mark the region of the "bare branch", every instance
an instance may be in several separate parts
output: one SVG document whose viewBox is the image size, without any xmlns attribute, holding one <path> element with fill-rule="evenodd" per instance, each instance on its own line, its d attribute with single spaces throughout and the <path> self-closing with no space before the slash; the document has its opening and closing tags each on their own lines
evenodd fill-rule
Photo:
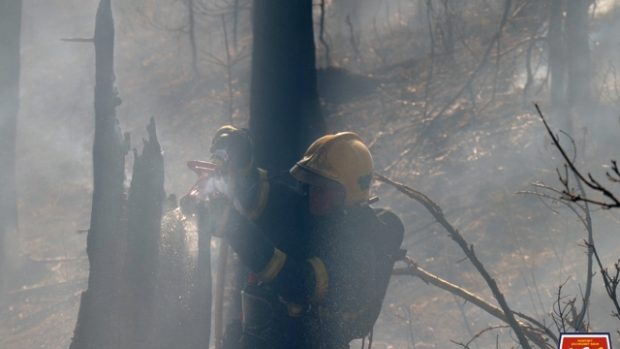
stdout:
<svg viewBox="0 0 620 349">
<path fill-rule="evenodd" d="M 408 275 L 416 277 L 427 283 L 435 286 L 451 293 L 475 305 L 495 317 L 507 323 L 504 313 L 501 309 L 481 298 L 472 292 L 460 286 L 454 284 L 446 280 L 419 267 L 415 261 L 407 256 L 405 260 L 407 267 L 394 269 L 392 275 Z M 520 321 L 518 322 L 524 329 L 526 336 L 543 348 L 547 346 L 553 347 L 545 344 L 543 334 L 550 338 L 553 343 L 557 342 L 557 337 L 546 327 L 536 320 L 524 314 L 515 312 L 516 315 L 529 322 L 535 326 L 533 327 Z"/>
<path fill-rule="evenodd" d="M 478 74 L 486 64 L 492 50 L 496 43 L 500 38 L 508 18 L 509 11 L 512 5 L 512 0 L 506 0 L 504 10 L 500 24 L 498 30 L 493 37 L 477 67 L 472 71 L 464 85 L 458 91 L 449 101 L 437 114 L 433 116 L 433 119 L 436 119 L 445 113 L 460 97 L 466 90 L 468 90 Z"/>
<path fill-rule="evenodd" d="M 568 306 L 566 302 L 562 308 L 562 289 L 568 281 L 567 279 L 565 282 L 558 286 L 558 290 L 556 294 L 556 300 L 553 306 L 552 318 L 555 324 L 558 331 L 562 333 L 566 332 L 566 316 L 565 314 L 567 306 Z"/>
<path fill-rule="evenodd" d="M 612 168 L 613 173 L 606 172 L 607 177 L 610 181 L 618 183 L 620 183 L 620 174 L 616 160 L 611 160 Z"/>
<path fill-rule="evenodd" d="M 452 239 L 458 244 L 486 282 L 500 306 L 506 317 L 506 321 L 511 327 L 515 333 L 521 345 L 524 349 L 530 349 L 531 347 L 526 337 L 523 332 L 523 329 L 516 320 L 513 312 L 508 305 L 506 299 L 499 289 L 497 284 L 477 257 L 474 250 L 473 245 L 469 245 L 463 237 L 446 219 L 438 205 L 425 195 L 403 184 L 395 182 L 384 176 L 376 173 L 375 177 L 380 181 L 391 185 L 402 193 L 415 200 L 421 203 L 447 231 Z"/>
<path fill-rule="evenodd" d="M 568 177 L 566 174 L 563 178 L 558 171 L 558 175 L 564 187 L 564 199 L 576 202 L 585 202 L 597 205 L 607 209 L 620 207 L 620 201 L 613 193 L 603 186 L 588 172 L 587 179 L 577 168 L 573 161 L 569 158 L 564 149 L 560 144 L 558 136 L 554 134 L 547 122 L 538 104 L 534 105 L 548 133 L 552 140 L 554 145 L 559 151 L 566 163 L 565 164 L 578 179 L 580 181 L 593 190 L 599 192 L 610 200 L 607 202 L 589 199 L 583 194 L 577 194 L 568 187 Z M 566 173 L 569 170 L 565 169 Z"/>
<path fill-rule="evenodd" d="M 620 303 L 618 299 L 618 286 L 620 283 L 620 259 L 614 264 L 615 270 L 615 275 L 611 276 L 608 269 L 603 266 L 597 251 L 594 245 L 588 246 L 591 248 L 596 260 L 599 267 L 602 278 L 604 283 L 605 289 L 615 308 L 615 313 L 610 314 L 620 320 Z"/>
<path fill-rule="evenodd" d="M 585 293 L 582 298 L 582 306 L 578 313 L 573 300 L 571 310 L 575 311 L 570 324 L 576 331 L 587 331 L 587 326 L 584 320 L 588 310 L 591 293 L 593 274 L 592 270 L 593 262 L 593 251 L 589 246 L 594 244 L 593 235 L 592 220 L 588 203 L 586 202 L 582 205 L 570 201 L 562 200 L 564 193 L 557 189 L 541 184 L 533 184 L 536 188 L 540 188 L 560 195 L 559 199 L 545 193 L 533 192 L 519 192 L 538 196 L 539 197 L 551 199 L 561 203 L 571 210 L 581 222 L 587 234 L 587 240 L 585 245 L 588 249 L 587 256 L 587 267 L 586 286 Z M 585 196 L 585 191 L 581 182 L 576 181 L 582 196 Z M 575 144 L 571 137 L 567 135 L 571 141 Z M 581 212 L 577 211 L 575 206 L 579 208 Z M 566 176 L 566 181 L 569 179 Z M 562 319 L 562 324 L 565 322 Z"/>
</svg>

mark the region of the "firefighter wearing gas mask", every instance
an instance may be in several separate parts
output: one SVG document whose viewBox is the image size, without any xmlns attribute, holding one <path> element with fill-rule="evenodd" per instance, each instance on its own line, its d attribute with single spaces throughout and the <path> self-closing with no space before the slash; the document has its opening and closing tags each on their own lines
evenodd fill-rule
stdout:
<svg viewBox="0 0 620 349">
<path fill-rule="evenodd" d="M 211 200 L 205 207 L 220 232 L 252 274 L 242 294 L 242 337 L 235 343 L 242 349 L 285 348 L 347 348 L 352 339 L 365 337 L 370 333 L 379 314 L 394 262 L 398 259 L 404 230 L 400 219 L 390 211 L 371 207 L 369 192 L 373 174 L 373 161 L 367 146 L 356 133 L 345 132 L 323 136 L 312 143 L 301 159 L 291 168 L 290 175 L 300 183 L 296 188 L 255 166 L 252 154 L 252 141 L 249 131 L 225 125 L 216 132 L 211 148 L 212 158 L 228 185 L 227 193 Z"/>
</svg>

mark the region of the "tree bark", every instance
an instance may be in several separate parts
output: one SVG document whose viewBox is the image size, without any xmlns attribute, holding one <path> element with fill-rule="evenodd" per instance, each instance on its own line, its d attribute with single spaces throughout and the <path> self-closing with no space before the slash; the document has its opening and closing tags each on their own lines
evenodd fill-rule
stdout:
<svg viewBox="0 0 620 349">
<path fill-rule="evenodd" d="M 114 66 L 114 23 L 112 15 L 111 0 L 101 0 L 97 11 L 94 38 L 96 66 L 95 94 L 94 98 L 95 116 L 95 133 L 93 149 L 93 164 L 94 186 L 90 228 L 87 237 L 87 251 L 90 268 L 87 290 L 82 293 L 79 314 L 70 349 L 93 348 L 122 348 L 117 325 L 119 321 L 116 303 L 120 296 L 122 281 L 121 273 L 122 263 L 122 222 L 126 220 L 123 215 L 124 201 L 124 165 L 126 148 L 116 115 L 115 109 L 120 103 L 115 85 Z"/>
<path fill-rule="evenodd" d="M 7 286 L 7 278 L 12 260 L 9 256 L 10 251 L 14 251 L 16 246 L 13 242 L 17 240 L 17 198 L 15 178 L 15 166 L 16 136 L 19 101 L 20 44 L 22 0 L 5 0 L 0 2 L 0 137 L 0 270 L 0 304 L 3 300 L 3 295 Z"/>
<path fill-rule="evenodd" d="M 563 14 L 565 9 L 565 5 L 564 0 L 552 0 L 551 3 L 549 17 L 549 30 L 548 34 L 549 52 L 549 65 L 551 81 L 550 91 L 550 95 L 552 105 L 557 108 L 563 106 L 566 102 L 566 65 L 564 35 L 564 18 Z"/>
<path fill-rule="evenodd" d="M 568 73 L 567 98 L 570 107 L 577 105 L 588 105 L 592 100 L 592 65 L 590 53 L 589 40 L 589 8 L 592 3 L 591 0 L 567 1 L 566 13 L 565 38 L 566 46 L 567 68 Z"/>
<path fill-rule="evenodd" d="M 325 122 L 321 115 L 317 90 L 316 69 L 312 14 L 312 0 L 288 0 L 284 1 L 262 0 L 255 0 L 253 4 L 253 41 L 250 107 L 250 129 L 254 138 L 254 148 L 257 165 L 268 170 L 272 176 L 288 172 L 290 168 L 302 155 L 310 143 L 326 132 Z M 239 289 L 234 291 L 231 309 L 240 309 Z M 241 285 L 243 279 L 244 267 L 236 269 L 234 278 Z M 239 318 L 231 318 L 232 322 L 237 322 Z"/>
<path fill-rule="evenodd" d="M 192 71 L 194 78 L 198 78 L 199 74 L 197 56 L 197 45 L 195 35 L 195 24 L 194 7 L 193 0 L 187 0 L 186 6 L 188 7 L 188 34 L 190 43 L 191 51 L 191 59 Z"/>
<path fill-rule="evenodd" d="M 154 295 L 157 274 L 161 228 L 162 208 L 164 197 L 164 164 L 162 152 L 156 133 L 155 123 L 152 118 L 147 128 L 148 134 L 148 139 L 144 141 L 144 147 L 141 156 L 134 150 L 134 166 L 127 206 L 128 225 L 127 240 L 127 252 L 124 283 L 128 290 L 126 301 L 124 316 L 127 324 L 129 339 L 129 348 L 153 348 L 158 337 L 153 329 L 154 321 Z"/>
<path fill-rule="evenodd" d="M 253 41 L 250 122 L 250 128 L 255 138 L 256 157 L 258 164 L 274 173 L 286 172 L 301 156 L 309 144 L 327 130 L 320 113 L 316 78 L 315 55 L 311 0 L 289 0 L 285 1 L 255 0 L 253 11 Z"/>
</svg>

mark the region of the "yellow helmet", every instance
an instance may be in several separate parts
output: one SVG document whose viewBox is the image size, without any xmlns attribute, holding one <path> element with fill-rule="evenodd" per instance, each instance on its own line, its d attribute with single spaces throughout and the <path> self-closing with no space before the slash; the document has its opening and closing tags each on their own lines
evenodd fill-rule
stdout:
<svg viewBox="0 0 620 349">
<path fill-rule="evenodd" d="M 349 207 L 356 204 L 367 202 L 369 198 L 369 189 L 373 174 L 373 161 L 369 149 L 358 135 L 352 132 L 341 132 L 320 137 L 309 146 L 302 159 L 293 166 L 290 171 L 291 175 L 301 182 L 310 184 L 321 185 L 340 184 L 345 191 L 345 206 Z"/>
</svg>

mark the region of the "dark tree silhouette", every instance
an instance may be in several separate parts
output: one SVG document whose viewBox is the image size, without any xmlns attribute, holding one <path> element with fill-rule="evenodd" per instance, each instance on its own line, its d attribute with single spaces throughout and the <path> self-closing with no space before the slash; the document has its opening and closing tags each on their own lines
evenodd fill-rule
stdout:
<svg viewBox="0 0 620 349">
<path fill-rule="evenodd" d="M 548 40 L 549 44 L 549 66 L 551 78 L 551 102 L 557 108 L 569 109 L 577 105 L 587 105 L 592 100 L 592 72 L 589 42 L 589 9 L 593 2 L 589 0 L 578 1 L 552 0 L 550 8 Z M 570 120 L 568 126 L 570 132 Z"/>
<path fill-rule="evenodd" d="M 198 77 L 199 73 L 197 55 L 197 47 L 195 33 L 196 32 L 195 27 L 195 21 L 194 0 L 186 0 L 186 4 L 188 11 L 188 37 L 190 42 L 191 52 L 191 58 L 192 72 L 194 77 Z"/>
<path fill-rule="evenodd" d="M 567 99 L 571 107 L 578 104 L 587 105 L 591 102 L 592 96 L 592 63 L 590 54 L 589 39 L 589 9 L 593 2 L 592 0 L 582 0 L 580 1 L 567 1 L 566 10 L 566 22 L 565 26 L 566 36 L 566 50 L 568 78 L 567 91 Z"/>
<path fill-rule="evenodd" d="M 129 145 L 129 135 L 123 136 L 116 115 L 116 108 L 121 102 L 115 86 L 114 61 L 114 24 L 110 0 L 101 0 L 97 12 L 94 39 L 96 64 L 95 99 L 95 136 L 93 148 L 94 186 L 90 227 L 87 238 L 87 251 L 90 267 L 87 291 L 83 291 L 74 336 L 70 348 L 152 348 L 154 338 L 151 325 L 155 284 L 158 261 L 162 204 L 164 197 L 163 156 L 157 139 L 153 119 L 147 129 L 150 136 L 144 142 L 144 150 L 141 156 L 135 151 L 134 171 L 128 197 L 124 187 L 125 158 Z"/>
<path fill-rule="evenodd" d="M 557 106 L 561 106 L 566 102 L 565 95 L 566 88 L 565 84 L 566 66 L 565 49 L 563 31 L 564 26 L 563 15 L 565 4 L 564 0 L 552 0 L 549 15 L 549 28 L 548 32 L 549 52 L 549 65 L 551 80 L 551 85 L 550 92 L 552 105 Z"/>
<path fill-rule="evenodd" d="M 326 131 L 326 127 L 320 113 L 317 90 L 312 13 L 312 0 L 273 1 L 269 0 L 255 0 L 253 12 L 253 39 L 250 126 L 255 138 L 256 157 L 258 164 L 274 173 L 286 171 L 297 161 L 311 142 Z"/>
<path fill-rule="evenodd" d="M 0 2 L 0 59 L 0 204 L 0 301 L 1 303 L 6 286 L 7 270 L 10 260 L 7 255 L 11 249 L 8 245 L 11 240 L 16 238 L 17 230 L 17 213 L 15 177 L 15 162 L 17 118 L 19 102 L 20 41 L 21 14 L 22 0 L 7 0 Z"/>
<path fill-rule="evenodd" d="M 95 135 L 93 148 L 94 186 L 90 227 L 87 238 L 87 251 L 90 267 L 87 291 L 83 292 L 71 349 L 90 348 L 121 348 L 119 335 L 113 335 L 110 331 L 119 320 L 115 315 L 116 300 L 120 298 L 121 273 L 122 267 L 121 248 L 122 244 L 121 227 L 123 216 L 125 154 L 127 146 L 120 129 L 115 109 L 120 103 L 115 85 L 114 64 L 114 23 L 112 15 L 111 0 L 101 0 L 97 11 L 94 37 L 96 72 L 94 104 L 95 110 Z"/>
<path fill-rule="evenodd" d="M 126 278 L 124 283 L 129 292 L 126 299 L 126 304 L 123 309 L 128 310 L 126 318 L 128 323 L 130 339 L 129 348 L 153 348 L 153 343 L 147 342 L 144 338 L 156 338 L 153 334 L 153 322 L 154 295 L 157 271 L 161 230 L 161 217 L 164 194 L 163 186 L 164 182 L 164 165 L 162 152 L 156 136 L 156 127 L 152 118 L 147 128 L 149 136 L 144 142 L 144 149 L 141 155 L 134 150 L 134 163 L 132 179 L 127 202 L 127 262 L 123 270 Z"/>
<path fill-rule="evenodd" d="M 310 143 L 326 132 L 325 122 L 320 112 L 317 85 L 311 0 L 291 0 L 285 1 L 255 0 L 253 4 L 253 39 L 250 118 L 250 129 L 253 135 L 255 153 L 258 166 L 267 169 L 272 175 L 286 173 L 301 156 Z M 235 269 L 237 286 L 242 285 L 244 281 L 243 272 Z M 232 309 L 239 309 L 239 289 L 236 289 Z"/>
</svg>

